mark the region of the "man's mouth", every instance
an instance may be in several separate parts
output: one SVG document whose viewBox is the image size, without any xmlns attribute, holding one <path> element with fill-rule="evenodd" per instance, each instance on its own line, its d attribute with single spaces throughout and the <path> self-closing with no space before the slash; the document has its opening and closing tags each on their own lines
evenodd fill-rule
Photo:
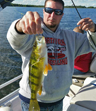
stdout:
<svg viewBox="0 0 96 111">
<path fill-rule="evenodd" d="M 55 22 L 55 20 L 53 19 L 49 19 L 50 22 Z"/>
</svg>

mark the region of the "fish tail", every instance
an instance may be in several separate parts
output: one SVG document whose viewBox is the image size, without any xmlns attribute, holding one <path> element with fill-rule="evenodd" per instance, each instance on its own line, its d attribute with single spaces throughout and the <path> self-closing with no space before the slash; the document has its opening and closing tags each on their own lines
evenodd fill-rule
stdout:
<svg viewBox="0 0 96 111">
<path fill-rule="evenodd" d="M 40 108 L 37 100 L 32 100 L 31 98 L 29 106 L 29 111 L 40 111 Z"/>
</svg>

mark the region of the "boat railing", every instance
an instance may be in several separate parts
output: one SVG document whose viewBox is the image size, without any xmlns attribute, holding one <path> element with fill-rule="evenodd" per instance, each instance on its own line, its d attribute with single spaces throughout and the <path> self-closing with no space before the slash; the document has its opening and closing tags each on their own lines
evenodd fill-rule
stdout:
<svg viewBox="0 0 96 111">
<path fill-rule="evenodd" d="M 18 76 L 4 83 L 0 85 L 0 89 L 1 89 L 9 85 L 18 80 L 22 77 L 22 74 Z"/>
<path fill-rule="evenodd" d="M 0 99 L 0 106 L 9 106 L 13 104 L 14 103 L 14 99 L 15 101 L 18 100 L 18 96 L 19 92 L 18 94 L 19 88 L 16 89 L 16 90 L 12 92 Z M 22 75 L 22 74 L 18 76 L 0 85 L 0 89 L 1 89 L 15 82 L 20 79 L 21 79 Z M 19 102 L 18 101 L 18 103 L 19 103 Z M 16 104 L 17 104 L 17 103 L 16 102 Z"/>
</svg>

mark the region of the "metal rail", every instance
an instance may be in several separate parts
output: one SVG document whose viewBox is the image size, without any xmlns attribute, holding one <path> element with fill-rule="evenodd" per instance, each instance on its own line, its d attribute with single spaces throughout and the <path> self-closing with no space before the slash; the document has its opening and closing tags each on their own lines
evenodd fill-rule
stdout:
<svg viewBox="0 0 96 111">
<path fill-rule="evenodd" d="M 0 85 L 0 89 L 4 88 L 5 87 L 14 82 L 18 80 L 22 77 L 22 74 L 12 79 L 7 82 L 5 82 L 5 83 Z"/>
</svg>

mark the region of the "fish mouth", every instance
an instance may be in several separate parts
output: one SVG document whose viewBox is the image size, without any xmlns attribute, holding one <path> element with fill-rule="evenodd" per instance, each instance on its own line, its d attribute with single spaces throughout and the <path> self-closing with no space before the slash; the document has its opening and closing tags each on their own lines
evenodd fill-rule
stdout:
<svg viewBox="0 0 96 111">
<path fill-rule="evenodd" d="M 64 58 L 65 56 L 65 54 L 59 53 L 48 53 L 48 58 L 55 59 L 55 57 L 58 59 Z"/>
</svg>

